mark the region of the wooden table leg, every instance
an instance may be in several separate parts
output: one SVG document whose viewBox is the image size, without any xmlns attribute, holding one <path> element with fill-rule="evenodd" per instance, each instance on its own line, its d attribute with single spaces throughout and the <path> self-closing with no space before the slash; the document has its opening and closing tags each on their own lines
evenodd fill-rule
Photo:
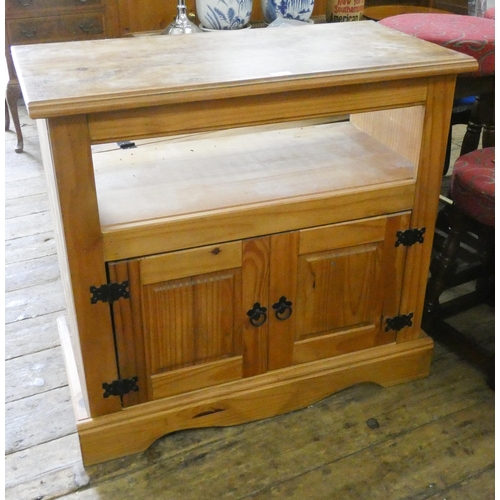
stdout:
<svg viewBox="0 0 500 500">
<path fill-rule="evenodd" d="M 8 131 L 10 128 L 10 114 L 6 98 L 5 101 L 5 131 Z"/>
<path fill-rule="evenodd" d="M 17 137 L 17 145 L 15 149 L 15 153 L 19 153 L 23 152 L 23 139 L 19 117 L 17 105 L 18 100 L 21 94 L 20 84 L 15 80 L 10 80 L 7 85 L 6 94 L 6 102 L 11 114 L 15 129 Z M 8 129 L 7 126 L 11 122 L 6 119 L 6 130 Z M 6 114 L 8 114 L 7 109 L 6 110 Z"/>
</svg>

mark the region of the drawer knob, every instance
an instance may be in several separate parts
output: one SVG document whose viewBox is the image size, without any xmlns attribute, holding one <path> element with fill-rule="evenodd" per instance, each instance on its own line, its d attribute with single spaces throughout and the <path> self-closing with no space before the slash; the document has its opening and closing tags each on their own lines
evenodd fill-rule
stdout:
<svg viewBox="0 0 500 500">
<path fill-rule="evenodd" d="M 282 296 L 277 303 L 272 306 L 275 311 L 275 316 L 278 320 L 283 321 L 287 319 L 291 316 L 292 312 L 292 302 L 287 300 L 285 296 Z"/>
<path fill-rule="evenodd" d="M 32 2 L 32 0 L 18 0 L 19 4 L 23 6 L 24 7 L 30 6 Z"/>
<path fill-rule="evenodd" d="M 92 22 L 84 22 L 79 25 L 79 28 L 86 33 L 89 33 L 95 31 L 95 28 Z"/>
<path fill-rule="evenodd" d="M 22 29 L 22 33 L 25 37 L 29 38 L 33 38 L 36 35 L 37 31 L 34 27 L 33 29 L 23 30 Z"/>
<path fill-rule="evenodd" d="M 250 318 L 250 322 L 253 326 L 258 327 L 262 326 L 266 322 L 267 318 L 267 308 L 259 304 L 261 303 L 256 302 L 251 310 L 248 311 L 247 314 Z"/>
</svg>

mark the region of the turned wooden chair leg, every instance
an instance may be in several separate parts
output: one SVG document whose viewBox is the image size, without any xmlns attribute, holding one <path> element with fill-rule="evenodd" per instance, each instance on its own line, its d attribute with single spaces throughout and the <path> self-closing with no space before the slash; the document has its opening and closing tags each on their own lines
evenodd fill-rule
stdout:
<svg viewBox="0 0 500 500">
<path fill-rule="evenodd" d="M 448 216 L 448 235 L 443 245 L 442 249 L 433 259 L 430 266 L 431 276 L 427 285 L 424 306 L 424 318 L 423 323 L 424 329 L 431 324 L 439 313 L 440 306 L 439 301 L 440 297 L 456 270 L 457 264 L 457 259 L 462 238 L 467 226 L 466 219 L 457 207 L 450 206 Z"/>
<path fill-rule="evenodd" d="M 15 129 L 17 137 L 17 145 L 15 149 L 15 153 L 19 153 L 23 152 L 23 137 L 19 117 L 17 104 L 19 99 L 21 95 L 21 91 L 19 83 L 11 80 L 7 85 L 6 96 L 6 101 L 11 114 Z"/>
<path fill-rule="evenodd" d="M 494 123 L 494 93 L 477 96 L 475 105 L 474 105 L 462 144 L 460 156 L 478 149 L 480 140 L 481 132 L 483 132 L 483 136 L 482 147 L 493 147 L 495 141 L 494 132 L 495 128 Z"/>
<path fill-rule="evenodd" d="M 483 125 L 482 148 L 491 147 L 495 146 L 495 93 L 491 93 L 481 96 L 481 100 L 482 106 L 481 112 Z"/>
<path fill-rule="evenodd" d="M 494 231 L 485 234 L 481 234 L 480 237 L 482 243 L 480 247 L 484 249 L 480 256 L 482 264 L 482 272 L 476 282 L 476 293 L 481 301 L 492 305 L 494 304 L 495 286 L 495 241 Z"/>
</svg>

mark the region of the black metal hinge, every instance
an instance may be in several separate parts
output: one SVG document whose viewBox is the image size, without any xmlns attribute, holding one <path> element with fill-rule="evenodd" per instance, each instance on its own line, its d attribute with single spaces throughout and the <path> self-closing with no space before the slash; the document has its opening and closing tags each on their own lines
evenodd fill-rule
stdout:
<svg viewBox="0 0 500 500">
<path fill-rule="evenodd" d="M 398 331 L 407 326 L 412 326 L 412 320 L 414 313 L 410 313 L 406 315 L 403 314 L 396 316 L 392 318 L 386 318 L 386 326 L 385 331 L 393 330 Z"/>
<path fill-rule="evenodd" d="M 135 143 L 131 141 L 119 141 L 121 142 L 117 142 L 118 146 L 122 149 L 128 149 L 135 148 L 137 147 Z"/>
<path fill-rule="evenodd" d="M 103 383 L 102 387 L 105 391 L 103 395 L 104 398 L 107 398 L 111 396 L 122 396 L 131 392 L 135 392 L 139 391 L 139 387 L 137 385 L 138 379 L 137 375 L 133 377 L 128 379 L 119 379 L 114 381 L 110 383 Z"/>
<path fill-rule="evenodd" d="M 397 231 L 396 237 L 397 237 L 395 245 L 397 247 L 401 245 L 406 246 L 411 246 L 417 243 L 424 243 L 424 238 L 423 236 L 427 228 L 424 227 L 420 229 L 416 228 L 410 229 L 403 231 Z"/>
<path fill-rule="evenodd" d="M 105 302 L 111 303 L 121 298 L 129 298 L 130 296 L 128 288 L 129 284 L 129 281 L 125 281 L 121 283 L 111 283 L 102 285 L 98 287 L 92 286 L 90 288 L 90 292 L 92 296 L 90 300 L 92 305 L 100 301 Z"/>
</svg>

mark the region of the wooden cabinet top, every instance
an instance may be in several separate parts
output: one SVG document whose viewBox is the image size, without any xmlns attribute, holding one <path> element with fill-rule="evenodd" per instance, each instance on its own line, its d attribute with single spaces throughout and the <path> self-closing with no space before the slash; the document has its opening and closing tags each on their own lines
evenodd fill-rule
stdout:
<svg viewBox="0 0 500 500">
<path fill-rule="evenodd" d="M 13 47 L 13 56 L 29 113 L 33 119 L 202 100 L 253 95 L 358 83 L 447 74 L 455 74 L 474 71 L 478 65 L 473 58 L 409 36 L 369 21 L 357 22 L 314 25 L 298 27 L 254 29 L 231 32 L 205 33 L 186 36 L 149 36 L 119 39 L 97 40 Z"/>
</svg>

